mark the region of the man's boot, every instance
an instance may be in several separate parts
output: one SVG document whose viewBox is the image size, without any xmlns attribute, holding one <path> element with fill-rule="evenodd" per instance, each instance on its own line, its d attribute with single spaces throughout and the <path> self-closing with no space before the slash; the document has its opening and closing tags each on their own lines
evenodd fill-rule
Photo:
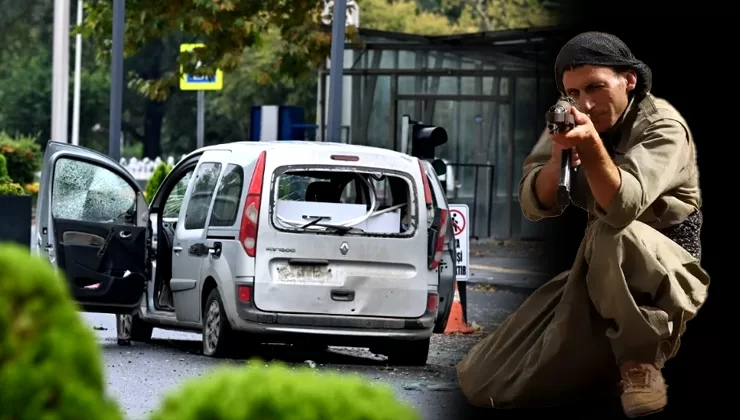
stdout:
<svg viewBox="0 0 740 420">
<path fill-rule="evenodd" d="M 662 411 L 667 404 L 667 386 L 661 372 L 652 364 L 644 363 L 626 362 L 621 367 L 621 375 L 622 379 L 621 383 L 622 389 L 621 401 L 625 415 L 630 418 L 638 417 L 655 413 Z"/>
</svg>

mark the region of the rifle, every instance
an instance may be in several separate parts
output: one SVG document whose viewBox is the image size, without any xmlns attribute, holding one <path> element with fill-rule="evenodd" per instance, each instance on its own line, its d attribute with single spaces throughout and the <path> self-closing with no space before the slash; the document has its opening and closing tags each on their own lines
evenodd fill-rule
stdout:
<svg viewBox="0 0 740 420">
<path fill-rule="evenodd" d="M 575 105 L 575 101 L 571 97 L 562 96 L 558 100 L 546 113 L 546 122 L 549 132 L 553 134 L 566 132 L 575 127 L 575 122 L 570 108 Z M 572 150 L 568 149 L 562 151 L 559 183 L 557 187 L 557 205 L 563 210 L 570 202 L 570 195 L 572 174 L 578 168 L 573 169 L 571 160 Z"/>
</svg>

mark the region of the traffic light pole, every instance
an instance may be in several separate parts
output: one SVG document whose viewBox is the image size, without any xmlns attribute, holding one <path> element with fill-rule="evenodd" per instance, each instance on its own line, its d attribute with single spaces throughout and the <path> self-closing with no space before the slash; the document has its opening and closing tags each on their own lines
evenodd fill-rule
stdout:
<svg viewBox="0 0 740 420">
<path fill-rule="evenodd" d="M 332 28 L 331 45 L 328 112 L 327 129 L 329 142 L 341 142 L 342 104 L 343 106 L 343 84 L 345 36 L 346 0 L 334 0 L 332 15 Z"/>
<path fill-rule="evenodd" d="M 404 114 L 401 119 L 401 147 L 400 152 L 405 154 L 409 154 L 409 131 L 411 123 L 410 115 Z"/>
</svg>

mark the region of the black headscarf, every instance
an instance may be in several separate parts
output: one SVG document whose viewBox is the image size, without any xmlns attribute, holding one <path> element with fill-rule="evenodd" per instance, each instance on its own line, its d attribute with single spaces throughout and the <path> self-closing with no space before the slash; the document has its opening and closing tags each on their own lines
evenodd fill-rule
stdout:
<svg viewBox="0 0 740 420">
<path fill-rule="evenodd" d="M 636 59 L 625 43 L 617 37 L 608 33 L 596 32 L 584 32 L 574 37 L 563 46 L 556 59 L 555 70 L 556 81 L 559 91 L 565 95 L 562 79 L 564 72 L 573 67 L 584 65 L 588 65 L 627 68 L 633 70 L 637 75 L 637 84 L 633 93 L 639 96 L 649 93 L 652 86 L 652 73 L 649 67 L 641 61 Z"/>
</svg>

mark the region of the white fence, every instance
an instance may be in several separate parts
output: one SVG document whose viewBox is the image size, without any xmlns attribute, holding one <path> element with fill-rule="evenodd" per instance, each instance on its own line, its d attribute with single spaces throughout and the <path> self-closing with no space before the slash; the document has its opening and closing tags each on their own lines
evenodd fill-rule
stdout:
<svg viewBox="0 0 740 420">
<path fill-rule="evenodd" d="M 152 175 L 155 168 L 164 160 L 159 157 L 153 160 L 146 157 L 142 159 L 138 159 L 134 157 L 127 159 L 121 157 L 120 164 L 132 174 L 137 181 L 147 182 Z M 174 156 L 168 156 L 165 160 L 169 165 L 173 166 L 187 155 L 183 154 L 177 161 Z"/>
</svg>

